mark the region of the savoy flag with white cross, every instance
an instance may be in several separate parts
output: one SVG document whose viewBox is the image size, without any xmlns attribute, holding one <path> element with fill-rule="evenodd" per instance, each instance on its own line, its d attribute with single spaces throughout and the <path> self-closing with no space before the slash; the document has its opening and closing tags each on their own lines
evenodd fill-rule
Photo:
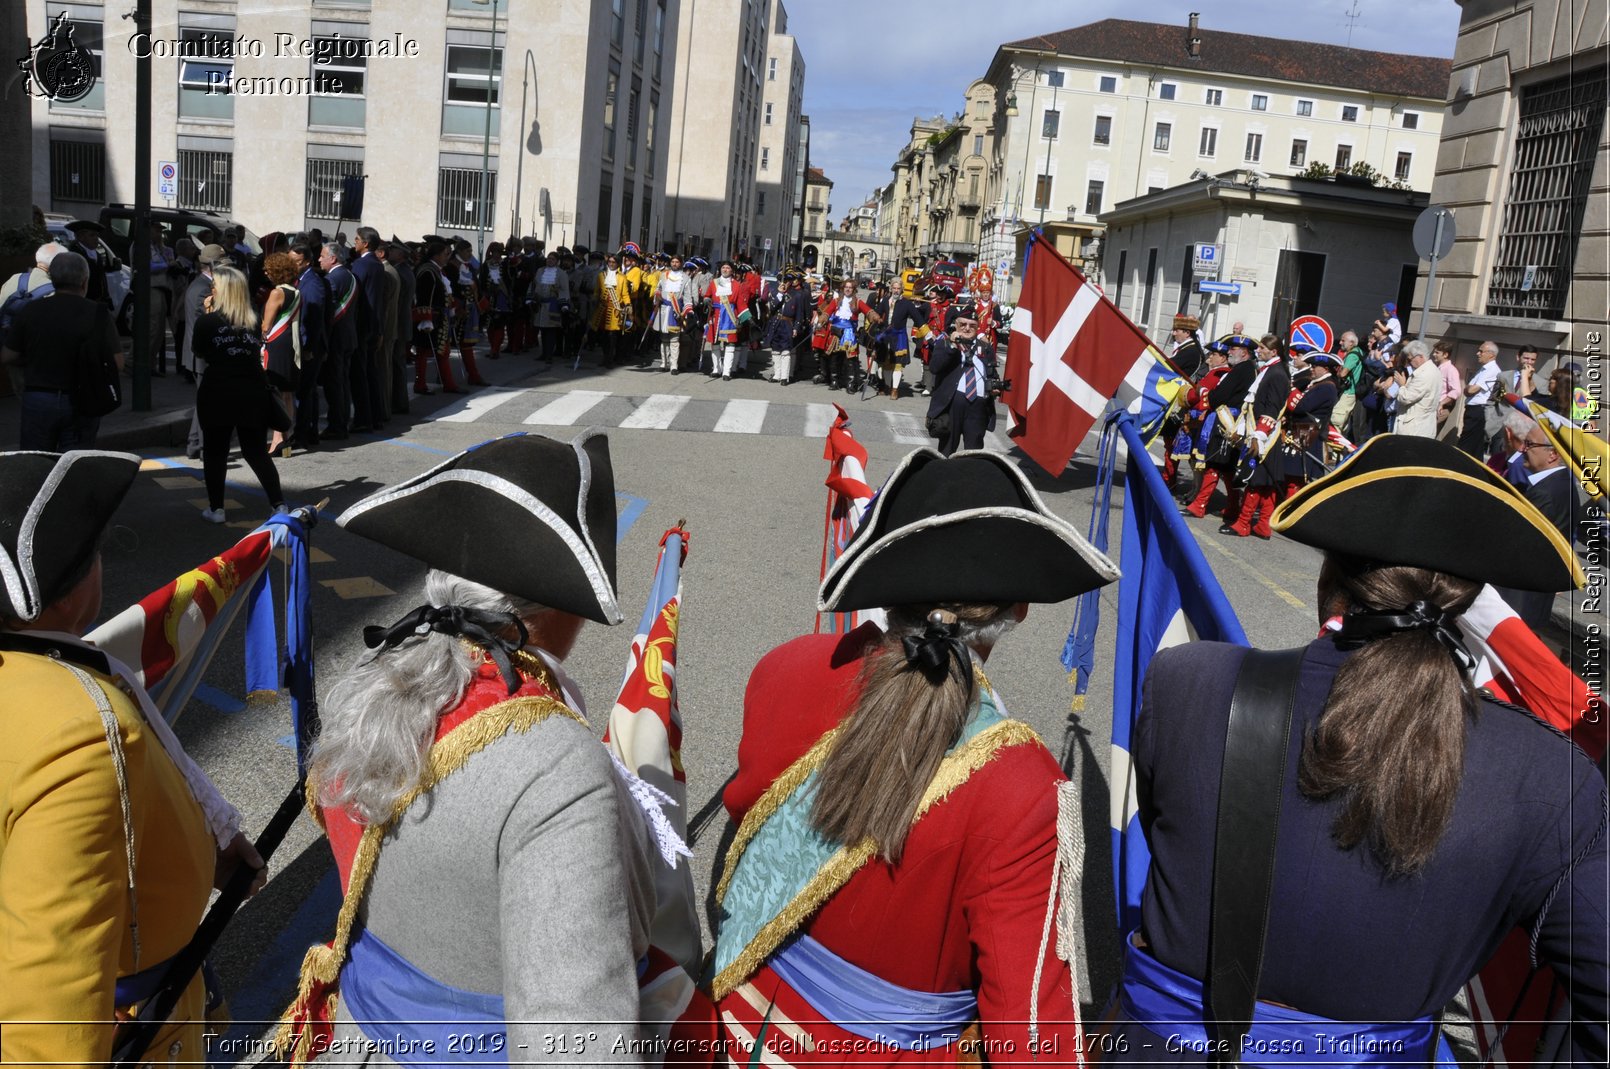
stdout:
<svg viewBox="0 0 1610 1069">
<path fill-rule="evenodd" d="M 1009 435 L 1031 459 L 1053 476 L 1061 474 L 1109 401 L 1116 400 L 1131 412 L 1146 441 L 1155 434 L 1170 407 L 1189 385 L 1138 328 L 1037 233 L 1031 239 L 1020 300 L 1013 314 L 1005 377 L 1013 387 L 1002 395 L 1014 423 Z"/>
</svg>

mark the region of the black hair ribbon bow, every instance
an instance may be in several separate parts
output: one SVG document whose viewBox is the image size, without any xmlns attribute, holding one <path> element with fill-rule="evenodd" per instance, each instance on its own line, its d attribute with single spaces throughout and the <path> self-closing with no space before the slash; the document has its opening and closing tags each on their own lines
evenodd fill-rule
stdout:
<svg viewBox="0 0 1610 1069">
<path fill-rule="evenodd" d="M 952 658 L 971 690 L 971 659 L 969 649 L 957 636 L 959 629 L 955 622 L 936 619 L 937 613 L 930 616 L 921 636 L 907 635 L 901 639 L 907 663 L 921 672 L 935 686 L 942 684 L 949 673 Z"/>
<path fill-rule="evenodd" d="M 1399 610 L 1365 611 L 1351 612 L 1344 616 L 1338 638 L 1350 648 L 1397 633 L 1418 630 L 1431 630 L 1435 638 L 1454 658 L 1464 671 L 1472 671 L 1477 663 L 1457 628 L 1457 614 L 1443 611 L 1423 599 Z"/>
<path fill-rule="evenodd" d="M 520 678 L 511 661 L 511 655 L 520 650 L 529 640 L 528 631 L 519 617 L 511 613 L 498 613 L 455 605 L 440 606 L 422 605 L 388 627 L 372 625 L 364 627 L 363 636 L 367 648 L 391 649 L 410 639 L 434 632 L 463 638 L 484 650 L 493 662 L 511 694 L 520 689 Z M 503 637 L 502 632 L 511 624 L 517 629 L 518 640 Z"/>
</svg>

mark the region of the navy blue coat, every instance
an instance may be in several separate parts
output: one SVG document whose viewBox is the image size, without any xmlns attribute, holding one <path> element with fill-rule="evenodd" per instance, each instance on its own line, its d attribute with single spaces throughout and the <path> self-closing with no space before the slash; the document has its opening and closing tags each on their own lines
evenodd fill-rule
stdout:
<svg viewBox="0 0 1610 1069">
<path fill-rule="evenodd" d="M 1341 801 L 1311 801 L 1295 787 L 1302 742 L 1319 717 L 1335 677 L 1350 654 L 1325 637 L 1308 645 L 1298 683 L 1259 998 L 1344 1021 L 1403 1021 L 1440 1012 L 1514 927 L 1538 924 L 1538 956 L 1554 965 L 1573 988 L 1575 1056 L 1587 1064 L 1604 1064 L 1609 979 L 1604 776 L 1573 743 L 1529 715 L 1485 700 L 1467 727 L 1463 780 L 1449 827 L 1425 870 L 1410 878 L 1389 879 L 1366 849 L 1341 850 L 1330 835 Z M 1228 710 L 1243 651 L 1225 643 L 1194 642 L 1158 653 L 1148 671 L 1132 751 L 1138 785 L 1139 815 L 1154 857 L 1142 902 L 1142 933 L 1158 960 L 1199 979 L 1207 963 L 1215 820 Z"/>
</svg>

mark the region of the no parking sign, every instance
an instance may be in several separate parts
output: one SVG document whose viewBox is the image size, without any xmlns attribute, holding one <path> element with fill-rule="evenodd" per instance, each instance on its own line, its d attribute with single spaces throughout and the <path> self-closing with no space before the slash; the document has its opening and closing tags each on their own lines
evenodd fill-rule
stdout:
<svg viewBox="0 0 1610 1069">
<path fill-rule="evenodd" d="M 1315 315 L 1304 315 L 1292 321 L 1289 342 L 1289 348 L 1303 347 L 1311 351 L 1330 352 L 1335 337 L 1331 327 L 1325 319 Z"/>
<path fill-rule="evenodd" d="M 158 196 L 170 200 L 176 197 L 177 168 L 175 163 L 168 161 L 162 161 L 158 168 Z"/>
</svg>

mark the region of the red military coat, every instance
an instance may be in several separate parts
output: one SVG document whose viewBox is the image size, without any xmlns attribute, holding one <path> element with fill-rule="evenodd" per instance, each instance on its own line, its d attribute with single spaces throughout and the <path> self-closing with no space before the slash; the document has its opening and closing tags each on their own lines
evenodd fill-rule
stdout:
<svg viewBox="0 0 1610 1069">
<path fill-rule="evenodd" d="M 1029 997 L 1037 963 L 1055 852 L 1056 785 L 1065 778 L 1047 748 L 1037 743 L 1006 746 L 914 825 L 897 866 L 875 859 L 865 865 L 800 928 L 835 954 L 901 987 L 938 993 L 972 990 L 977 996 L 985 1058 L 1029 1062 Z M 870 624 L 845 635 L 808 635 L 785 644 L 761 659 L 747 686 L 737 774 L 723 796 L 731 817 L 738 824 L 771 783 L 853 708 L 864 649 L 879 633 Z M 748 1063 L 748 1037 L 754 1036 L 774 999 L 766 1041 L 783 1063 L 955 1063 L 956 1044 L 914 1052 L 875 1043 L 828 1023 L 766 964 L 719 1004 L 736 1063 Z M 1054 956 L 1054 936 L 1045 956 L 1039 999 L 1040 1063 L 1074 1062 L 1079 1042 L 1068 967 Z"/>
</svg>

